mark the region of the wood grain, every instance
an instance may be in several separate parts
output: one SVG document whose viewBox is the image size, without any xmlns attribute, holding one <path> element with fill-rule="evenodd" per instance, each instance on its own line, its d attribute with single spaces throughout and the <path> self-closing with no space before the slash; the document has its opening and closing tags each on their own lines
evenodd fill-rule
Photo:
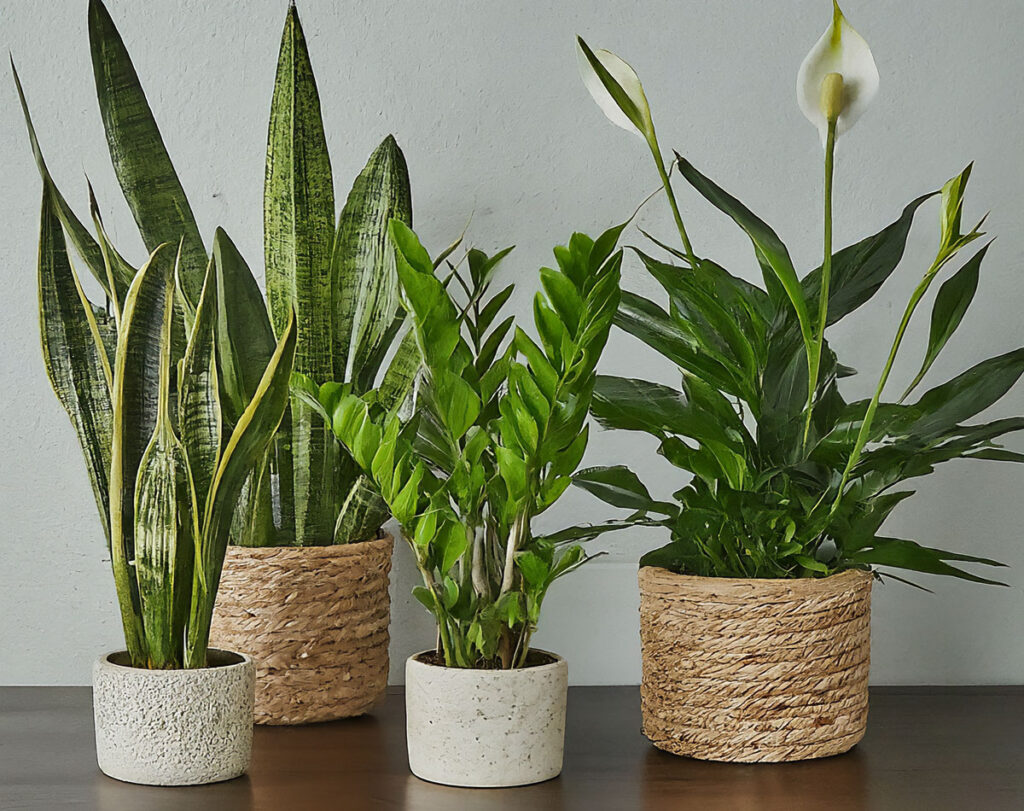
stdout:
<svg viewBox="0 0 1024 811">
<path fill-rule="evenodd" d="M 0 809 L 99 809 L 103 811 L 219 810 L 296 811 L 321 808 L 474 811 L 573 809 L 624 811 L 670 809 L 792 811 L 816 809 L 881 811 L 1024 808 L 1024 688 L 874 688 L 867 736 L 850 754 L 822 760 L 789 764 L 721 764 L 684 759 L 657 750 L 640 735 L 639 692 L 636 687 L 570 688 L 565 768 L 559 779 L 520 789 L 466 791 L 425 783 L 408 774 L 404 735 L 404 709 L 400 690 L 394 687 L 373 716 L 302 727 L 257 727 L 254 760 L 250 776 L 205 788 L 159 789 L 124 785 L 101 775 L 95 765 L 89 689 L 85 688 L 0 688 Z"/>
</svg>

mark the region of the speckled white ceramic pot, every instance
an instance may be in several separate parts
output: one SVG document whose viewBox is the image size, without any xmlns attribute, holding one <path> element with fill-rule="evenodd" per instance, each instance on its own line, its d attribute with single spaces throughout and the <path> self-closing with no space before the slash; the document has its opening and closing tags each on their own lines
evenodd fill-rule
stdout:
<svg viewBox="0 0 1024 811">
<path fill-rule="evenodd" d="M 448 668 L 419 661 L 420 653 L 407 659 L 406 672 L 407 745 L 411 772 L 424 780 L 453 786 L 486 788 L 528 785 L 556 777 L 562 770 L 568 675 L 567 661 L 557 656 L 548 664 L 512 670 L 487 670 Z"/>
<path fill-rule="evenodd" d="M 102 655 L 93 666 L 93 699 L 98 766 L 106 775 L 123 781 L 148 785 L 171 786 L 205 784 L 238 777 L 247 771 L 251 758 L 255 669 L 252 659 L 246 655 L 210 649 L 208 656 L 211 666 L 202 669 L 152 670 L 129 667 L 127 653 L 120 652 Z"/>
</svg>

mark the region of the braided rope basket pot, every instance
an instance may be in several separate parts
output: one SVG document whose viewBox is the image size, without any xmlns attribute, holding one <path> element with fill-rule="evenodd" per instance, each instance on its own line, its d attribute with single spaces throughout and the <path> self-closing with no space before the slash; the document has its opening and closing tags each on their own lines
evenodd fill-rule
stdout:
<svg viewBox="0 0 1024 811">
<path fill-rule="evenodd" d="M 871 573 L 851 570 L 821 579 L 734 579 L 680 575 L 661 568 L 643 567 L 639 571 L 642 656 L 642 730 L 656 747 L 672 753 L 704 760 L 742 762 L 785 762 L 832 756 L 848 751 L 865 735 L 868 709 Z"/>
<path fill-rule="evenodd" d="M 280 725 L 319 722 L 360 715 L 368 711 L 385 693 L 389 668 L 389 583 L 393 538 L 389 536 L 359 543 L 311 547 L 228 548 L 218 593 L 210 639 L 211 646 L 245 652 L 253 658 L 257 669 L 254 719 L 257 724 Z"/>
</svg>

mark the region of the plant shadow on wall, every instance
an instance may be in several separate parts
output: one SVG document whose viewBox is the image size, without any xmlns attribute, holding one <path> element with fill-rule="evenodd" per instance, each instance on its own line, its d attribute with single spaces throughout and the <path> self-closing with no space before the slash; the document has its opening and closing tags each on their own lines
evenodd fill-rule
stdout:
<svg viewBox="0 0 1024 811">
<path fill-rule="evenodd" d="M 666 526 L 672 542 L 644 556 L 640 564 L 690 574 L 740 578 L 820 578 L 850 569 L 884 570 L 887 577 L 902 579 L 892 569 L 947 575 L 983 583 L 995 583 L 959 564 L 1003 565 L 972 554 L 939 550 L 910 539 L 889 537 L 881 530 L 888 515 L 914 491 L 898 487 L 952 459 L 1024 462 L 1024 455 L 997 445 L 998 437 L 1024 428 L 1024 417 L 969 422 L 1007 393 L 1024 372 L 1024 347 L 989 359 L 915 398 L 919 385 L 960 324 L 974 296 L 989 242 L 972 253 L 966 249 L 982 237 L 981 223 L 965 228 L 963 207 L 970 166 L 935 191 L 915 198 L 889 226 L 857 243 L 832 252 L 832 179 L 836 137 L 849 129 L 878 89 L 878 74 L 868 46 L 834 6 L 833 23 L 804 61 L 798 79 L 799 106 L 820 131 L 824 150 L 823 264 L 800 277 L 781 238 L 761 219 L 677 153 L 669 168 L 663 158 L 644 91 L 632 67 L 608 51 L 594 51 L 578 40 L 579 61 L 586 85 L 612 122 L 642 137 L 651 151 L 678 229 L 679 248 L 644 234 L 672 259 L 664 262 L 638 247 L 632 251 L 665 292 L 665 305 L 625 291 L 615 323 L 679 367 L 681 389 L 639 379 L 598 375 L 592 412 L 604 427 L 649 433 L 659 441 L 659 454 L 693 478 L 669 502 L 656 500 L 633 472 L 621 465 L 583 470 L 574 482 L 612 505 L 633 511 L 627 522 Z M 839 389 L 856 371 L 840 362 L 825 331 L 868 302 L 900 264 L 915 212 L 933 198 L 939 201 L 938 248 L 907 303 L 871 397 L 848 402 Z M 750 240 L 765 286 L 748 283 L 693 247 L 669 177 L 672 167 L 709 203 L 734 221 Z M 934 282 L 956 263 L 934 297 L 929 335 L 920 368 L 894 401 L 883 397 L 908 325 Z"/>
</svg>

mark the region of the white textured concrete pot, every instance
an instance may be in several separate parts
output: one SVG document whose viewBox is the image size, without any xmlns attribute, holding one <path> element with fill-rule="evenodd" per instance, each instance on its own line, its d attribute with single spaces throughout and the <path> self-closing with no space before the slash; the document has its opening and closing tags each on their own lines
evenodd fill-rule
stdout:
<svg viewBox="0 0 1024 811">
<path fill-rule="evenodd" d="M 568 675 L 567 661 L 553 654 L 551 663 L 512 670 L 490 670 L 449 668 L 420 661 L 425 652 L 408 658 L 406 665 L 407 742 L 411 772 L 423 780 L 454 786 L 484 788 L 528 785 L 556 777 L 562 770 Z"/>
<path fill-rule="evenodd" d="M 212 666 L 200 669 L 152 670 L 130 667 L 127 652 L 110 653 L 100 657 L 93 666 L 93 697 L 97 758 L 100 769 L 109 776 L 126 782 L 163 786 L 197 785 L 226 780 L 245 774 L 251 759 L 255 670 L 252 659 L 246 655 L 211 649 L 207 657 Z"/>
</svg>

